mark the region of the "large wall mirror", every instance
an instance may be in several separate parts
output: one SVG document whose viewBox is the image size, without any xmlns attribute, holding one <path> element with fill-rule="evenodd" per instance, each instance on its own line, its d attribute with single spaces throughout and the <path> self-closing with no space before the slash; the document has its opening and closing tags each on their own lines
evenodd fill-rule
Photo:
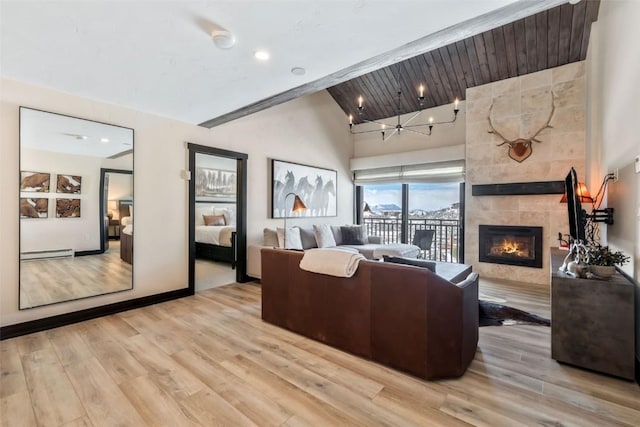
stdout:
<svg viewBox="0 0 640 427">
<path fill-rule="evenodd" d="M 133 165 L 134 133 L 133 129 L 27 108 L 20 107 L 20 287 L 19 308 L 24 309 L 133 289 Z"/>
</svg>

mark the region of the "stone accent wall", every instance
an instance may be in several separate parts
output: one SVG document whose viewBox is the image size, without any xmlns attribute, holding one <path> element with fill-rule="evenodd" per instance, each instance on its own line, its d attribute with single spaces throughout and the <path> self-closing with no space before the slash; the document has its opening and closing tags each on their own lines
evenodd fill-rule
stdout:
<svg viewBox="0 0 640 427">
<path fill-rule="evenodd" d="M 467 89 L 466 140 L 466 204 L 465 259 L 481 276 L 516 280 L 533 283 L 549 283 L 549 247 L 558 245 L 557 232 L 568 233 L 567 205 L 559 202 L 562 195 L 488 196 L 471 196 L 472 184 L 485 184 L 563 180 L 572 165 L 576 169 L 580 182 L 585 180 L 586 85 L 584 61 Z M 537 226 L 543 226 L 543 269 L 484 263 L 478 262 L 478 228 L 479 224 Z M 520 164 L 507 155 L 508 145 L 496 146 L 503 141 L 497 136 L 487 132 L 490 128 L 487 119 L 490 107 L 493 102 L 492 123 L 506 139 L 529 138 L 546 122 L 551 110 L 551 90 L 555 95 L 556 112 L 551 122 L 553 128 L 544 130 L 537 136 L 541 143 L 533 142 L 533 154 Z"/>
</svg>

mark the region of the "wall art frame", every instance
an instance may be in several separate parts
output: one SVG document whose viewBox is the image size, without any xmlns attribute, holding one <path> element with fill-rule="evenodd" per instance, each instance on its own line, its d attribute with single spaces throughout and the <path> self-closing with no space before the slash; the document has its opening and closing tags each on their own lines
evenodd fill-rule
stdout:
<svg viewBox="0 0 640 427">
<path fill-rule="evenodd" d="M 271 214 L 271 218 L 298 217 L 337 217 L 337 171 L 319 167 L 280 160 L 271 159 Z M 295 193 L 305 204 L 308 210 L 298 213 L 292 213 L 291 208 L 294 200 L 293 196 L 285 197 L 290 193 Z"/>
<path fill-rule="evenodd" d="M 56 181 L 56 193 L 73 194 L 81 194 L 81 185 L 82 177 L 77 175 L 65 174 L 57 174 Z"/>
<path fill-rule="evenodd" d="M 197 167 L 195 175 L 195 192 L 196 202 L 207 202 L 232 203 L 236 203 L 237 185 L 237 175 L 235 171 L 211 168 Z"/>
<path fill-rule="evenodd" d="M 21 171 L 20 174 L 20 192 L 50 192 L 50 186 L 51 174 L 44 172 Z"/>
</svg>

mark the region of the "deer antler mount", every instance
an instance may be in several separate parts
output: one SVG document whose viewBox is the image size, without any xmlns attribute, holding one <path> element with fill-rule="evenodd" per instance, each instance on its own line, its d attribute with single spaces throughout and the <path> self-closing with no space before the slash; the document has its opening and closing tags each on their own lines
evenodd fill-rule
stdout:
<svg viewBox="0 0 640 427">
<path fill-rule="evenodd" d="M 513 140 L 509 140 L 502 135 L 495 127 L 492 122 L 491 115 L 493 107 L 493 102 L 489 110 L 488 119 L 490 129 L 488 132 L 496 135 L 504 141 L 496 146 L 508 145 L 508 154 L 510 158 L 518 162 L 522 162 L 528 158 L 532 153 L 532 142 L 543 142 L 537 139 L 537 137 L 543 129 L 552 128 L 550 121 L 552 120 L 555 110 L 555 96 L 552 91 L 551 110 L 549 117 L 542 127 L 538 129 L 532 137 L 528 138 L 520 138 Z"/>
</svg>

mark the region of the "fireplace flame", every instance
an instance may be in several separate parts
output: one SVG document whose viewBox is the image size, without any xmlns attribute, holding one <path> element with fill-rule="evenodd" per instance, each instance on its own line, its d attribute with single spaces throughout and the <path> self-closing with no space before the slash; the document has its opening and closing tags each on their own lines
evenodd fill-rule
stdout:
<svg viewBox="0 0 640 427">
<path fill-rule="evenodd" d="M 528 252 L 526 246 L 521 244 L 515 240 L 510 240 L 506 238 L 500 243 L 496 243 L 490 250 L 490 253 L 497 256 L 511 256 L 524 257 L 528 256 Z"/>
<path fill-rule="evenodd" d="M 505 254 L 517 254 L 521 251 L 517 242 L 512 241 L 508 241 L 509 240 L 504 239 L 501 248 L 500 246 L 500 251 Z"/>
</svg>

